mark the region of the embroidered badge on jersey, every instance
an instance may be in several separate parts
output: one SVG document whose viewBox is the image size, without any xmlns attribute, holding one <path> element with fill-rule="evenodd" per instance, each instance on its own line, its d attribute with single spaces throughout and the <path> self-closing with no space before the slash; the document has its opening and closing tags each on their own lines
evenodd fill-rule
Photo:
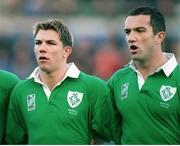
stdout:
<svg viewBox="0 0 180 146">
<path fill-rule="evenodd" d="M 178 88 L 169 86 L 162 85 L 160 89 L 160 93 L 161 97 L 164 101 L 167 101 L 171 99 L 171 97 L 172 99 L 175 94 L 177 89 Z"/>
<path fill-rule="evenodd" d="M 128 97 L 128 89 L 129 83 L 126 83 L 122 85 L 121 88 L 121 100 L 122 100 Z"/>
<path fill-rule="evenodd" d="M 68 91 L 67 99 L 70 106 L 70 107 L 74 108 L 78 106 L 81 102 L 83 97 L 83 93 L 82 93 L 75 91 Z"/>
<path fill-rule="evenodd" d="M 27 107 L 28 111 L 36 110 L 35 109 L 35 94 L 30 94 L 32 95 L 27 95 Z"/>
</svg>

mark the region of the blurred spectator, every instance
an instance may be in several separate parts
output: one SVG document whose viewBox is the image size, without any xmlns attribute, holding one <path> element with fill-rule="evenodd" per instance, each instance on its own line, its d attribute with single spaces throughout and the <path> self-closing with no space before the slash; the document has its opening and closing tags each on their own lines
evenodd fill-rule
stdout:
<svg viewBox="0 0 180 146">
<path fill-rule="evenodd" d="M 169 45 L 170 51 L 174 53 L 176 58 L 178 62 L 179 64 L 180 62 L 180 30 L 176 28 L 178 28 L 180 24 L 180 21 L 178 24 L 178 21 L 175 21 L 175 24 L 169 33 L 170 36 L 169 41 Z"/>
<path fill-rule="evenodd" d="M 10 70 L 10 63 L 9 65 L 10 61 L 9 59 L 8 56 L 9 58 L 8 48 L 0 48 L 0 69 L 3 70 Z"/>
<path fill-rule="evenodd" d="M 105 45 L 101 47 L 103 48 L 99 48 L 99 49 L 95 55 L 93 61 L 93 74 L 97 76 L 102 78 L 102 79 L 106 80 L 117 70 L 124 66 L 126 62 L 125 61 L 124 57 L 125 57 L 114 44 L 110 43 L 106 44 L 103 44 Z"/>
<path fill-rule="evenodd" d="M 24 79 L 29 76 L 33 69 L 34 68 L 33 59 L 31 55 L 32 54 L 30 49 L 29 48 L 27 41 L 23 38 L 19 38 L 15 44 L 14 45 L 12 49 L 13 53 L 11 68 L 11 72 L 15 73 L 16 74 L 22 79 Z M 33 48 L 31 48 L 32 50 L 33 52 Z"/>
<path fill-rule="evenodd" d="M 180 64 L 180 41 L 175 44 L 174 45 L 172 49 L 174 50 L 172 50 L 175 55 L 176 58 L 179 64 Z"/>
<path fill-rule="evenodd" d="M 178 39 L 174 39 L 171 44 L 171 50 L 175 55 L 175 56 L 179 64 L 180 62 L 180 38 Z"/>
<path fill-rule="evenodd" d="M 10 71 L 11 67 L 10 63 L 12 62 L 10 55 L 11 53 L 11 49 L 13 41 L 13 37 L 3 33 L 1 33 L 0 38 L 0 69 L 1 69 L 5 70 Z"/>
<path fill-rule="evenodd" d="M 104 14 L 109 15 L 117 14 L 116 9 L 117 11 L 116 6 L 116 1 L 110 0 L 102 0 L 104 1 L 100 0 L 92 0 L 92 3 L 96 13 Z"/>
<path fill-rule="evenodd" d="M 0 68 L 16 73 L 22 78 L 27 77 L 34 67 L 33 56 L 32 54 L 33 50 L 32 44 L 30 36 L 32 36 L 31 29 L 31 24 L 43 17 L 50 18 L 52 17 L 63 18 L 70 24 L 76 39 L 72 56 L 70 56 L 69 60 L 73 59 L 79 68 L 87 73 L 94 74 L 106 80 L 117 68 L 121 68 L 123 65 L 129 59 L 126 50 L 125 42 L 123 28 L 123 21 L 122 21 L 129 10 L 137 6 L 146 5 L 157 7 L 166 15 L 168 35 L 167 39 L 164 45 L 164 49 L 168 52 L 174 52 L 179 62 L 180 62 L 179 56 L 180 46 L 180 34 L 179 30 L 180 20 L 180 0 L 141 0 L 137 1 L 133 0 L 0 0 L 0 21 L 1 19 L 0 28 Z M 116 42 L 107 43 L 107 41 L 111 40 L 116 38 Z M 14 37 L 14 34 L 21 35 L 22 39 L 18 39 L 18 35 Z"/>
<path fill-rule="evenodd" d="M 92 58 L 94 51 L 93 41 L 89 38 L 82 38 L 79 42 L 75 44 L 73 52 L 73 56 L 72 56 L 74 61 L 78 67 L 79 68 L 85 72 L 88 73 L 92 73 Z"/>
<path fill-rule="evenodd" d="M 158 5 L 159 9 L 163 12 L 161 13 L 172 16 L 173 15 L 174 7 L 174 2 L 171 0 L 163 0 L 163 3 L 162 0 L 160 0 L 158 1 Z"/>
<path fill-rule="evenodd" d="M 46 0 L 25 0 L 23 3 L 23 13 L 27 15 L 31 15 L 35 16 L 36 15 L 43 15 L 48 14 L 49 6 L 49 0 L 48 1 Z"/>
<path fill-rule="evenodd" d="M 78 10 L 78 5 L 77 0 L 51 0 L 50 5 L 51 5 L 50 10 L 51 13 L 60 14 L 65 14 L 63 15 L 72 14 L 76 14 Z"/>
<path fill-rule="evenodd" d="M 7 14 L 13 15 L 18 14 L 20 14 L 22 6 L 22 0 L 4 0 L 1 2 L 3 7 L 3 12 Z"/>
<path fill-rule="evenodd" d="M 74 14 L 76 13 L 78 9 L 77 0 L 26 0 L 24 1 L 23 10 L 24 14 L 35 16 L 40 15 L 59 14 L 58 15 L 62 14 L 66 15 L 67 14 Z"/>
</svg>

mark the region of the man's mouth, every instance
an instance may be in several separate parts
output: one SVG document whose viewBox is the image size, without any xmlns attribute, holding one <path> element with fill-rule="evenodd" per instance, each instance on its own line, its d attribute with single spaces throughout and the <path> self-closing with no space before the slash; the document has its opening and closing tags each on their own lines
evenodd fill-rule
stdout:
<svg viewBox="0 0 180 146">
<path fill-rule="evenodd" d="M 132 54 L 136 54 L 138 50 L 138 47 L 135 45 L 131 45 L 130 48 L 130 53 Z"/>
<path fill-rule="evenodd" d="M 130 50 L 134 50 L 138 49 L 138 47 L 134 45 L 131 45 L 130 48 Z"/>
<path fill-rule="evenodd" d="M 48 58 L 43 56 L 41 57 L 39 57 L 40 62 L 41 61 L 48 60 Z"/>
</svg>

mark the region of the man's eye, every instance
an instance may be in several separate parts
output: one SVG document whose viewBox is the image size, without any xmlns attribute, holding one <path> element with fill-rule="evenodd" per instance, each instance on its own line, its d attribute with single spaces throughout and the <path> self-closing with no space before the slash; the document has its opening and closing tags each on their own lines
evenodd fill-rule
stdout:
<svg viewBox="0 0 180 146">
<path fill-rule="evenodd" d="M 129 34 L 130 32 L 130 30 L 125 30 L 125 34 Z"/>
<path fill-rule="evenodd" d="M 36 45 L 40 45 L 42 43 L 40 41 L 36 41 L 35 44 Z"/>
<path fill-rule="evenodd" d="M 142 33 L 140 32 L 145 32 L 145 30 L 143 29 L 138 29 L 135 31 Z"/>
<path fill-rule="evenodd" d="M 47 41 L 47 44 L 52 45 L 56 45 L 56 43 L 51 41 Z"/>
</svg>

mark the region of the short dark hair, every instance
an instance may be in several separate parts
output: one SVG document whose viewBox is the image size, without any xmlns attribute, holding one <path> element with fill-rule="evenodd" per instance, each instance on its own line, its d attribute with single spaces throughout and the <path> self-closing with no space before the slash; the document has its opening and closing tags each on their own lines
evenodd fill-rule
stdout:
<svg viewBox="0 0 180 146">
<path fill-rule="evenodd" d="M 139 7 L 134 9 L 128 13 L 128 16 L 144 15 L 149 15 L 150 17 L 150 23 L 153 29 L 153 33 L 156 34 L 156 33 L 161 31 L 165 32 L 166 31 L 165 20 L 163 14 L 157 9 L 153 7 L 150 7 L 146 6 L 144 7 Z"/>
<path fill-rule="evenodd" d="M 72 48 L 73 43 L 71 34 L 68 28 L 63 22 L 63 20 L 56 19 L 52 19 L 50 20 L 44 21 L 35 23 L 33 27 L 33 36 L 36 37 L 36 36 L 40 29 L 41 30 L 52 30 L 56 31 L 59 35 L 60 40 L 62 41 L 64 46 L 71 46 Z"/>
</svg>

